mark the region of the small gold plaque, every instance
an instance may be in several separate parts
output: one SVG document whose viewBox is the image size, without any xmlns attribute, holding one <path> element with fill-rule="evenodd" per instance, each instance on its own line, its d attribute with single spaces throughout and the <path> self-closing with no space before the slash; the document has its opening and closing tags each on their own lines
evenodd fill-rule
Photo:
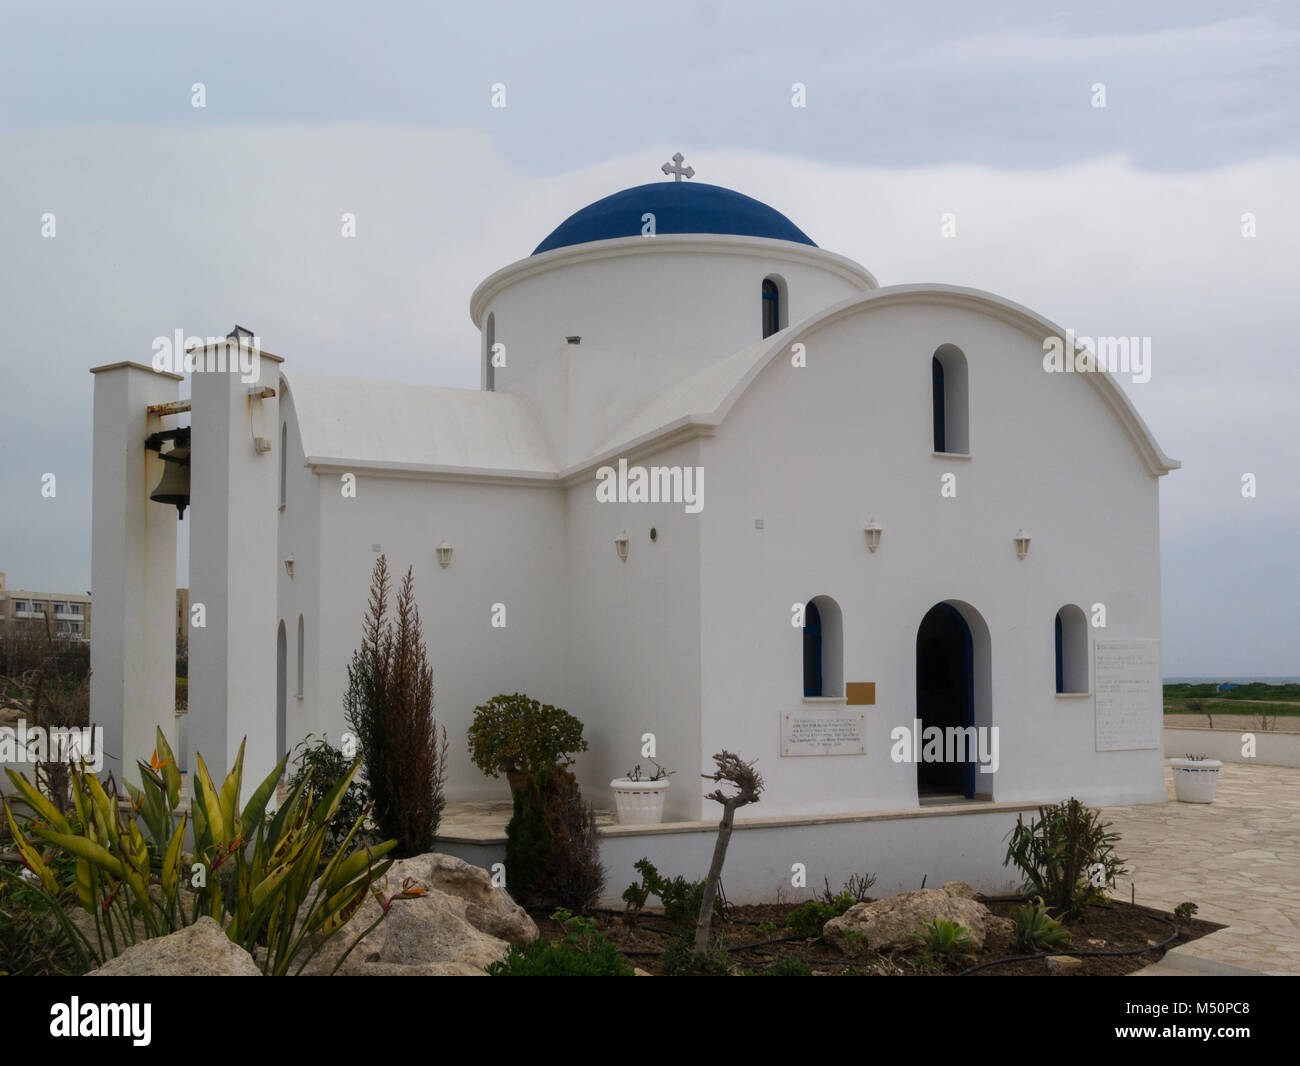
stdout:
<svg viewBox="0 0 1300 1066">
<path fill-rule="evenodd" d="M 876 701 L 875 690 L 876 682 L 849 682 L 846 686 L 846 705 L 874 705 Z"/>
</svg>

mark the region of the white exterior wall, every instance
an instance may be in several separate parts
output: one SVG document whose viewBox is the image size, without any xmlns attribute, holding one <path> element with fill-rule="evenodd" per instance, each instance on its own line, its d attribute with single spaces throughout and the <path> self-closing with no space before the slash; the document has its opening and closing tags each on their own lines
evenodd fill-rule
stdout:
<svg viewBox="0 0 1300 1066">
<path fill-rule="evenodd" d="M 341 496 L 339 474 L 333 471 L 316 476 L 321 560 L 319 631 L 307 639 L 318 658 L 318 688 L 313 695 L 313 726 L 337 745 L 343 728 L 347 667 L 360 640 L 378 542 L 387 558 L 394 591 L 389 607 L 395 609 L 396 591 L 409 565 L 414 567 L 415 591 L 434 679 L 434 713 L 439 725 L 447 728 L 450 758 L 448 798 L 458 800 L 509 798 L 506 782 L 485 776 L 469 761 L 466 735 L 476 706 L 500 693 L 523 692 L 542 701 L 564 706 L 564 576 L 563 494 L 555 488 L 534 488 L 377 476 L 358 471 L 356 499 Z M 437 562 L 435 546 L 445 538 L 454 547 L 451 565 L 444 570 Z M 506 604 L 506 627 L 491 626 L 493 603 Z"/>
<path fill-rule="evenodd" d="M 198 753 L 215 779 L 232 769 L 241 741 L 247 738 L 243 775 L 248 795 L 275 766 L 276 681 L 277 553 L 276 507 L 278 500 L 279 432 L 278 357 L 263 352 L 256 363 L 258 379 L 250 382 L 233 372 L 197 372 L 192 375 L 191 492 L 190 605 L 204 604 L 207 625 L 190 629 L 187 731 L 191 760 Z M 258 453 L 253 438 L 270 437 L 271 450 Z M 267 387 L 276 394 L 257 400 L 250 392 Z"/>
<path fill-rule="evenodd" d="M 932 306 L 871 308 L 796 338 L 807 344 L 808 366 L 794 369 L 784 356 L 767 366 L 702 451 L 709 492 L 702 530 L 703 758 L 724 746 L 758 762 L 768 785 L 763 802 L 740 812 L 751 817 L 908 807 L 917 804 L 915 764 L 891 762 L 889 732 L 915 719 L 915 641 L 922 618 L 937 601 L 962 600 L 977 610 L 990 632 L 992 721 L 1000 730 L 1000 768 L 991 787 L 977 774 L 977 789 L 1001 801 L 1058 799 L 1072 794 L 1091 804 L 1164 800 L 1160 750 L 1095 753 L 1093 700 L 1055 696 L 1053 621 L 1064 603 L 1107 605 L 1106 637 L 1160 638 L 1157 483 L 1091 382 L 1077 376 L 1044 373 L 1040 343 L 997 318 L 936 303 Z M 867 756 L 780 758 L 778 713 L 802 704 L 802 640 L 791 624 L 791 606 L 820 594 L 832 596 L 843 610 L 844 680 L 877 682 L 876 705 L 868 707 Z M 971 459 L 936 457 L 932 450 L 930 355 L 943 343 L 957 344 L 968 358 Z M 884 528 L 880 551 L 868 552 L 863 528 L 873 516 Z M 1012 538 L 1021 526 L 1033 536 L 1028 559 L 1017 560 Z M 940 476 L 957 474 L 957 498 L 940 498 Z"/>
<path fill-rule="evenodd" d="M 287 641 L 286 672 L 287 745 L 290 751 L 308 733 L 320 734 L 329 718 L 325 711 L 334 701 L 332 695 L 323 691 L 320 683 L 319 630 L 330 623 L 321 610 L 321 588 L 333 578 L 321 568 L 320 492 L 317 475 L 307 468 L 293 396 L 281 377 L 280 421 L 288 430 L 285 436 L 285 506 L 278 510 L 277 568 L 279 619 L 285 623 Z M 298 654 L 297 643 L 297 621 L 300 613 L 304 620 L 304 698 L 297 699 Z M 283 562 L 291 555 L 295 563 L 292 579 Z M 329 739 L 337 746 L 341 730 L 335 728 Z M 280 448 L 280 431 L 278 426 L 275 447 Z"/>
<path fill-rule="evenodd" d="M 666 802 L 667 820 L 697 818 L 700 794 L 700 626 L 699 515 L 685 513 L 682 503 L 598 503 L 595 474 L 572 485 L 567 492 L 568 636 L 565 677 L 567 708 L 582 720 L 591 749 L 575 767 L 586 798 L 602 808 L 614 806 L 609 782 L 639 763 L 648 772 L 652 766 L 641 755 L 643 734 L 654 733 L 658 762 L 675 772 Z M 688 442 L 633 461 L 641 466 L 694 466 L 699 464 L 699 442 Z M 629 539 L 627 561 L 619 561 L 614 539 L 625 529 Z M 650 528 L 657 529 L 657 541 L 650 541 Z"/>
<path fill-rule="evenodd" d="M 93 638 L 91 643 L 90 724 L 104 728 L 102 774 L 136 781 L 135 760 L 150 757 L 159 727 L 175 749 L 177 733 L 175 711 L 175 588 L 177 513 L 173 506 L 151 502 L 149 496 L 162 476 L 166 463 L 143 446 L 150 433 L 175 426 L 176 418 L 147 413 L 148 406 L 176 401 L 178 376 L 131 362 L 95 368 L 92 533 Z M 32 767 L 23 763 L 16 768 L 30 776 Z"/>
<path fill-rule="evenodd" d="M 786 321 L 794 323 L 827 306 L 875 287 L 869 274 L 843 257 L 812 247 L 754 238 L 668 235 L 651 239 L 623 238 L 562 249 L 513 264 L 479 285 L 473 302 L 475 322 L 482 329 L 489 312 L 495 315 L 495 340 L 506 345 L 508 366 L 495 370 L 496 390 L 511 390 L 571 335 L 582 336 L 582 346 L 655 357 L 644 373 L 658 388 L 762 338 L 761 282 L 773 273 L 786 279 Z M 630 382 L 620 376 L 616 384 L 625 390 Z"/>
</svg>

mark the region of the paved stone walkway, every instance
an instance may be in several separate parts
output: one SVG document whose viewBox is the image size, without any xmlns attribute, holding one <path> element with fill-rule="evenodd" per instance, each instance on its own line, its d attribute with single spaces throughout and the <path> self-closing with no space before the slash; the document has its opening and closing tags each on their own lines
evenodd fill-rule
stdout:
<svg viewBox="0 0 1300 1066">
<path fill-rule="evenodd" d="M 1242 764 L 1224 764 L 1213 804 L 1175 803 L 1171 772 L 1165 767 L 1170 803 L 1105 808 L 1105 816 L 1122 838 L 1117 850 L 1131 872 L 1120 880 L 1115 896 L 1130 899 L 1130 881 L 1136 886 L 1136 903 L 1171 910 L 1185 900 L 1198 904 L 1197 917 L 1229 927 L 1169 952 L 1151 972 L 1231 972 L 1230 967 L 1271 974 L 1300 974 L 1300 769 Z"/>
</svg>

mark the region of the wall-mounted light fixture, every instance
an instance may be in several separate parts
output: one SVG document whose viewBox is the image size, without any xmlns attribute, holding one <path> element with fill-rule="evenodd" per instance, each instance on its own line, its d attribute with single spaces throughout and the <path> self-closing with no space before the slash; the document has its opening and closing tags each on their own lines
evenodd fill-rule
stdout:
<svg viewBox="0 0 1300 1066">
<path fill-rule="evenodd" d="M 1014 541 L 1018 558 L 1022 560 L 1027 556 L 1031 538 L 1023 529 L 1020 529 L 1015 536 Z"/>
<path fill-rule="evenodd" d="M 614 540 L 616 550 L 620 559 L 625 562 L 628 555 L 628 550 L 629 538 L 627 533 L 624 529 Z"/>
<path fill-rule="evenodd" d="M 883 527 L 872 518 L 864 529 L 865 534 L 869 551 L 873 553 L 878 549 L 880 543 Z"/>
<path fill-rule="evenodd" d="M 436 546 L 436 552 L 439 564 L 443 569 L 450 565 L 453 550 L 452 545 L 444 539 Z"/>
<path fill-rule="evenodd" d="M 287 574 L 290 579 L 293 579 L 294 575 L 294 556 L 291 555 L 284 559 L 284 566 Z"/>
</svg>

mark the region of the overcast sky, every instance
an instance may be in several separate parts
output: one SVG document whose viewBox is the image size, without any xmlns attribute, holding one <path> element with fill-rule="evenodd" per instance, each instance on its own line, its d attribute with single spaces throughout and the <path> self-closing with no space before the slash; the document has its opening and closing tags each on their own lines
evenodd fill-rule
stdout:
<svg viewBox="0 0 1300 1066">
<path fill-rule="evenodd" d="M 1300 675 L 1300 358 L 1300 265 L 1300 19 L 1283 5 L 1253 5 L 1092 3 L 1045 13 L 1040 3 L 865 5 L 769 3 L 623 4 L 72 4 L 0 5 L 0 401 L 0 565 L 11 587 L 79 591 L 89 588 L 91 365 L 126 359 L 148 362 L 154 336 L 223 334 L 239 321 L 292 368 L 477 388 L 478 337 L 467 315 L 470 292 L 486 274 L 527 254 L 565 215 L 617 189 L 662 178 L 658 165 L 679 149 L 704 179 L 772 203 L 819 244 L 863 263 L 885 285 L 928 280 L 1000 292 L 1080 334 L 1151 336 L 1154 368 L 1147 384 L 1122 383 L 1165 450 L 1185 464 L 1161 485 L 1166 675 Z M 1089 461 L 1087 442 L 1072 442 L 1061 456 L 1063 472 Z M 339 239 L 341 213 L 357 214 L 357 240 Z M 939 238 L 941 213 L 957 214 L 958 238 Z M 58 474 L 56 498 L 39 495 L 44 472 Z M 1257 475 L 1258 497 L 1242 499 L 1242 474 Z M 806 108 L 790 106 L 794 83 L 806 85 Z M 56 215 L 56 238 L 41 237 L 44 213 Z M 491 107 L 493 83 L 505 84 L 506 107 Z M 192 107 L 193 83 L 204 83 L 207 107 Z M 1242 237 L 1245 213 L 1256 217 L 1257 237 Z"/>
</svg>

